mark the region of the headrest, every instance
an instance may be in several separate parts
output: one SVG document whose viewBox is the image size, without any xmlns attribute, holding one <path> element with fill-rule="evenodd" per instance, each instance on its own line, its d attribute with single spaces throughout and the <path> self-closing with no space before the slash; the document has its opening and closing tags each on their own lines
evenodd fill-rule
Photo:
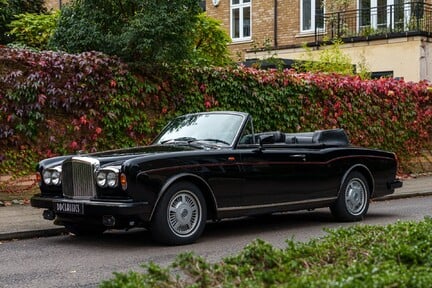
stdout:
<svg viewBox="0 0 432 288">
<path fill-rule="evenodd" d="M 349 141 L 347 135 L 343 129 L 332 129 L 330 130 L 319 130 L 314 132 L 313 137 L 313 142 L 315 143 L 319 143 L 331 146 L 345 146 L 349 145 Z"/>
</svg>

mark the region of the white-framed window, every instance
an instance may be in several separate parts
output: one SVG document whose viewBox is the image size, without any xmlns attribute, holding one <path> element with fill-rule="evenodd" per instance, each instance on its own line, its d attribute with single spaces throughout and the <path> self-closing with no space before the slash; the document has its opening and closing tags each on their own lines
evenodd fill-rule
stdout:
<svg viewBox="0 0 432 288">
<path fill-rule="evenodd" d="M 314 32 L 315 28 L 322 29 L 324 28 L 324 0 L 300 0 L 300 10 L 301 8 L 300 17 L 300 32 Z"/>
<path fill-rule="evenodd" d="M 231 2 L 230 11 L 231 27 L 230 31 L 231 37 L 233 41 L 238 41 L 251 40 L 251 0 L 230 0 Z"/>
</svg>

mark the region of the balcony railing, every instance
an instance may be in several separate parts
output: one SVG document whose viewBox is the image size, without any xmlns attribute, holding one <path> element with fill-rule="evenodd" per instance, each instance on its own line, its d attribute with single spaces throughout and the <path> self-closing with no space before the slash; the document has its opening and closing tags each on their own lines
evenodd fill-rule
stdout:
<svg viewBox="0 0 432 288">
<path fill-rule="evenodd" d="M 419 35 L 432 36 L 432 5 L 421 2 L 410 2 L 400 4 L 374 7 L 354 10 L 316 15 L 315 24 L 315 40 L 316 44 L 337 39 L 341 39 L 345 42 L 351 42 L 387 38 L 392 38 L 413 35 Z"/>
</svg>

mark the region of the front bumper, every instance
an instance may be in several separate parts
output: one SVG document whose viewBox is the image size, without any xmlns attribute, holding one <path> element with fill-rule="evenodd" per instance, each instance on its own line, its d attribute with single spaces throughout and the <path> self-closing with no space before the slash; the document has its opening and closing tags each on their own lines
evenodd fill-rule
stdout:
<svg viewBox="0 0 432 288">
<path fill-rule="evenodd" d="M 84 209 L 78 214 L 85 217 L 101 216 L 108 215 L 125 217 L 130 216 L 137 216 L 143 220 L 148 219 L 151 212 L 151 208 L 148 202 L 114 201 L 89 200 L 67 199 L 59 197 L 44 197 L 39 194 L 32 197 L 30 202 L 32 207 L 43 208 L 53 211 L 57 214 L 66 215 L 74 215 L 73 211 L 63 212 L 56 211 L 56 205 L 59 203 L 67 205 L 79 204 Z"/>
</svg>

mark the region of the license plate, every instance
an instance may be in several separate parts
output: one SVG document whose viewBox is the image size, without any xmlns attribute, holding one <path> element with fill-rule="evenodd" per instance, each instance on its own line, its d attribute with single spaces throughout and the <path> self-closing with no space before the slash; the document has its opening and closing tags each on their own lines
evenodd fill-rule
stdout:
<svg viewBox="0 0 432 288">
<path fill-rule="evenodd" d="M 58 212 L 59 213 L 76 214 L 83 215 L 84 213 L 84 205 L 81 203 L 60 202 L 54 202 L 54 211 Z"/>
</svg>

